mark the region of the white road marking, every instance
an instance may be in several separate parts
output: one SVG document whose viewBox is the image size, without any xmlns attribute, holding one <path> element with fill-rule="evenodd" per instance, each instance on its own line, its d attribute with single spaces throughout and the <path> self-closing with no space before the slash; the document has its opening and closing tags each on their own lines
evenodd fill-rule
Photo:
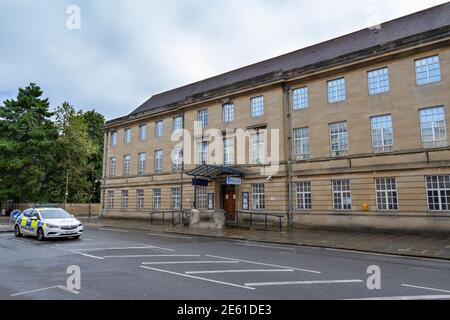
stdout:
<svg viewBox="0 0 450 320">
<path fill-rule="evenodd" d="M 262 273 L 269 272 L 267 273 L 282 272 L 294 272 L 294 270 L 284 269 L 268 269 L 266 270 L 223 270 L 203 271 L 189 271 L 184 273 L 187 274 L 215 274 L 234 273 Z"/>
<path fill-rule="evenodd" d="M 169 235 L 165 234 L 160 234 L 150 233 L 146 233 L 151 236 L 164 237 L 173 238 L 186 239 L 190 239 L 188 240 L 192 239 L 192 237 L 186 236 Z"/>
<path fill-rule="evenodd" d="M 270 245 L 265 245 L 253 243 L 241 242 L 236 241 L 232 241 L 233 244 L 255 247 L 268 248 L 280 250 L 290 250 L 295 251 L 295 248 L 289 247 L 274 246 Z M 224 243 L 230 243 L 230 241 L 224 241 Z"/>
<path fill-rule="evenodd" d="M 67 288 L 64 286 L 52 286 L 54 287 L 49 287 L 45 288 L 37 289 L 25 292 L 24 292 L 13 294 L 10 296 L 13 297 L 33 293 L 50 290 L 53 289 L 61 289 L 65 291 L 69 292 L 73 294 L 79 294 L 79 292 L 74 290 L 71 290 Z"/>
<path fill-rule="evenodd" d="M 103 248 L 88 248 L 74 249 L 77 251 L 98 251 L 117 250 L 132 250 L 151 249 L 158 249 L 168 251 L 175 251 L 174 249 L 164 248 L 156 246 L 149 245 L 145 247 L 123 247 Z"/>
<path fill-rule="evenodd" d="M 346 300 L 359 301 L 388 301 L 401 300 L 406 301 L 427 300 L 446 300 L 450 299 L 450 295 L 423 295 L 421 296 L 403 296 L 383 297 L 373 298 L 353 299 L 348 299 Z"/>
<path fill-rule="evenodd" d="M 244 285 L 253 287 L 266 286 L 273 286 L 294 285 L 305 285 L 326 284 L 334 284 L 355 283 L 363 283 L 363 281 L 361 280 L 331 280 L 327 281 L 295 281 L 277 282 L 273 282 L 251 283 L 247 283 Z"/>
<path fill-rule="evenodd" d="M 261 265 L 273 267 L 286 269 L 290 269 L 305 272 L 319 274 L 321 274 L 321 272 L 312 270 L 296 268 L 278 265 L 264 263 L 246 260 L 231 258 L 219 256 L 209 255 L 205 255 L 208 257 L 221 259 L 232 260 L 247 263 L 259 265 Z"/>
<path fill-rule="evenodd" d="M 80 254 L 80 255 L 96 259 L 103 260 L 105 259 L 102 257 L 91 255 L 84 253 L 79 252 L 74 250 L 71 250 L 73 253 Z"/>
<path fill-rule="evenodd" d="M 239 263 L 239 261 L 169 261 L 167 262 L 144 262 L 141 264 L 146 265 L 155 265 L 174 264 L 228 264 Z"/>
<path fill-rule="evenodd" d="M 167 254 L 169 255 L 126 255 L 108 256 L 104 256 L 104 258 L 135 258 L 154 257 L 199 257 L 202 255 L 195 255 L 197 254 L 191 255 L 188 254 L 184 255 L 173 255 Z"/>
<path fill-rule="evenodd" d="M 100 228 L 100 230 L 114 232 L 128 233 L 130 231 L 126 230 L 118 229 L 104 228 Z"/>
<path fill-rule="evenodd" d="M 235 284 L 226 282 L 209 279 L 190 275 L 183 274 L 171 271 L 164 270 L 143 266 L 139 266 L 142 268 L 155 271 L 171 274 L 190 278 L 219 284 L 236 287 L 249 290 L 255 290 L 255 288 Z"/>
<path fill-rule="evenodd" d="M 448 290 L 438 289 L 427 287 L 418 286 L 405 284 L 402 284 L 403 287 L 406 287 L 420 289 L 434 291 L 439 292 L 450 293 L 450 291 Z"/>
</svg>

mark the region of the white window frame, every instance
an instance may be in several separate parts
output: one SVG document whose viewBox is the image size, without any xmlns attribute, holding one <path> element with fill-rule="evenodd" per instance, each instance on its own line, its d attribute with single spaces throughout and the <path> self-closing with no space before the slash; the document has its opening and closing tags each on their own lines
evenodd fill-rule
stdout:
<svg viewBox="0 0 450 320">
<path fill-rule="evenodd" d="M 308 88 L 309 87 L 305 86 L 303 87 L 297 88 L 292 91 L 293 109 L 294 111 L 306 109 L 309 107 L 309 97 Z"/>
<path fill-rule="evenodd" d="M 124 209 L 128 209 L 129 207 L 129 191 L 127 190 L 122 190 L 121 193 L 121 208 Z"/>
<path fill-rule="evenodd" d="M 107 208 L 109 209 L 113 209 L 114 207 L 114 199 L 115 195 L 114 197 L 115 192 L 110 190 L 111 191 L 108 191 Z"/>
<path fill-rule="evenodd" d="M 153 197 L 152 205 L 153 209 L 161 209 L 162 197 L 162 190 L 159 188 L 152 190 Z"/>
<path fill-rule="evenodd" d="M 132 130 L 131 128 L 127 128 L 125 129 L 124 130 L 124 138 L 125 144 L 127 144 L 131 143 L 132 137 Z"/>
<path fill-rule="evenodd" d="M 310 131 L 309 127 L 305 127 L 303 128 L 298 128 L 294 129 L 294 150 L 297 160 L 306 160 L 310 159 Z"/>
<path fill-rule="evenodd" d="M 111 130 L 111 144 L 112 146 L 116 146 L 118 141 L 118 134 L 117 130 L 113 130 L 112 132 Z"/>
<path fill-rule="evenodd" d="M 368 81 L 369 95 L 372 95 L 371 96 L 389 92 L 390 90 L 390 86 L 389 71 L 388 67 L 383 67 L 374 70 L 368 71 Z"/>
<path fill-rule="evenodd" d="M 174 147 L 172 150 L 172 170 L 175 172 L 179 172 L 183 170 L 183 148 L 179 146 L 178 147 Z"/>
<path fill-rule="evenodd" d="M 195 187 L 197 188 L 196 194 L 197 196 L 196 203 L 197 209 L 208 209 L 208 196 L 207 187 L 205 186 L 199 186 Z"/>
<path fill-rule="evenodd" d="M 138 154 L 138 175 L 145 175 L 146 171 L 146 157 L 147 157 L 145 152 L 143 152 Z"/>
<path fill-rule="evenodd" d="M 147 124 L 140 124 L 139 127 L 139 137 L 140 141 L 143 141 L 147 139 Z"/>
<path fill-rule="evenodd" d="M 179 130 L 183 130 L 184 126 L 183 116 L 177 116 L 173 118 L 172 123 L 172 132 L 177 132 Z"/>
<path fill-rule="evenodd" d="M 265 185 L 263 184 L 252 184 L 252 206 L 253 210 L 265 210 Z"/>
<path fill-rule="evenodd" d="M 235 163 L 235 158 L 234 160 L 235 154 L 234 150 L 235 148 L 235 138 L 225 138 L 223 141 L 224 150 L 223 155 L 224 153 L 224 165 L 227 166 L 233 166 Z"/>
<path fill-rule="evenodd" d="M 430 176 L 426 176 L 425 179 L 427 202 L 428 211 L 433 212 L 450 212 L 450 175 L 434 175 Z M 437 202 L 433 201 L 432 203 L 430 200 L 430 192 L 437 193 L 437 195 L 433 194 L 431 198 L 439 200 Z M 442 202 L 445 197 L 447 202 Z M 438 206 L 438 209 L 435 209 L 436 205 Z M 431 188 L 430 185 L 430 180 L 431 178 Z"/>
<path fill-rule="evenodd" d="M 259 96 L 251 98 L 251 117 L 254 118 L 260 117 L 264 116 L 264 96 Z"/>
<path fill-rule="evenodd" d="M 347 100 L 346 99 L 346 86 L 345 79 L 346 78 L 343 77 L 339 78 L 327 81 L 328 103 L 331 104 L 343 101 Z"/>
<path fill-rule="evenodd" d="M 208 141 L 198 141 L 196 145 L 197 145 L 197 163 L 198 165 L 202 165 L 203 163 L 208 164 L 209 156 L 209 145 Z"/>
<path fill-rule="evenodd" d="M 232 103 L 227 103 L 223 105 L 223 119 L 224 123 L 230 123 L 234 122 L 235 118 L 235 105 Z"/>
<path fill-rule="evenodd" d="M 123 158 L 123 176 L 130 176 L 131 170 L 130 172 L 131 166 L 131 155 L 124 155 Z"/>
<path fill-rule="evenodd" d="M 110 157 L 110 177 L 116 177 L 117 171 L 117 157 L 113 156 L 115 157 Z"/>
<path fill-rule="evenodd" d="M 332 180 L 333 203 L 333 209 L 336 211 L 351 211 L 352 209 L 351 183 L 350 179 L 342 179 L 340 180 Z M 340 201 L 335 201 L 338 199 Z"/>
<path fill-rule="evenodd" d="M 164 120 L 160 120 L 155 122 L 155 137 L 157 138 L 159 138 L 163 137 L 164 133 Z"/>
<path fill-rule="evenodd" d="M 198 121 L 200 125 L 200 128 L 204 128 L 208 126 L 208 109 L 203 109 L 198 111 Z"/>
<path fill-rule="evenodd" d="M 389 113 L 384 115 L 374 116 L 370 118 L 371 125 L 372 139 L 372 144 L 373 152 L 376 153 L 393 152 L 394 142 L 393 124 L 392 117 Z M 377 139 L 376 136 L 379 136 L 381 140 Z M 382 144 L 377 144 L 378 141 Z"/>
<path fill-rule="evenodd" d="M 386 178 L 375 178 L 375 194 L 377 211 L 386 212 L 391 212 L 399 211 L 399 204 L 397 183 L 397 179 L 392 177 Z"/>
<path fill-rule="evenodd" d="M 415 60 L 416 82 L 417 85 L 420 86 L 438 82 L 440 82 L 442 78 L 441 70 L 440 65 L 440 59 L 439 55 L 430 56 Z M 437 70 L 436 75 L 431 75 L 431 73 L 436 70 Z M 436 67 L 437 64 L 437 68 Z"/>
<path fill-rule="evenodd" d="M 257 165 L 261 165 L 265 164 L 266 160 L 266 132 L 258 131 L 257 132 L 251 135 L 251 164 Z"/>
<path fill-rule="evenodd" d="M 296 209 L 299 210 L 305 211 L 312 210 L 312 197 L 311 182 L 309 181 L 299 181 L 301 182 L 296 182 Z"/>
<path fill-rule="evenodd" d="M 143 189 L 140 189 L 136 190 L 136 208 L 139 209 L 144 209 L 145 205 L 145 190 Z"/>
<path fill-rule="evenodd" d="M 163 166 L 163 150 L 155 150 L 154 155 L 155 164 L 154 165 L 154 172 L 157 173 L 157 174 L 162 172 Z"/>
<path fill-rule="evenodd" d="M 334 157 L 344 156 L 348 155 L 349 147 L 349 143 L 348 126 L 347 121 L 341 121 L 343 122 L 329 123 L 330 144 L 331 156 Z M 345 140 L 345 142 L 342 141 Z M 337 131 L 336 129 L 337 126 Z"/>
<path fill-rule="evenodd" d="M 423 148 L 427 149 L 431 148 L 446 147 L 448 144 L 448 140 L 446 124 L 446 117 L 445 110 L 444 106 L 435 106 L 437 107 L 425 108 L 419 110 L 420 125 L 422 141 Z M 431 124 L 432 140 L 425 140 L 424 130 L 427 129 L 423 126 L 426 124 Z M 437 131 L 442 131 L 442 136 L 438 138 L 437 135 Z M 430 117 L 432 121 L 425 122 L 424 119 L 426 117 Z M 437 117 L 441 117 L 442 115 L 442 120 L 438 120 Z M 437 125 L 438 122 L 442 122 L 441 125 Z M 425 112 L 430 112 L 426 115 Z M 434 112 L 439 111 L 440 112 Z"/>
<path fill-rule="evenodd" d="M 173 187 L 175 188 L 171 188 L 171 208 L 174 209 L 181 209 L 181 188 L 179 187 Z"/>
</svg>

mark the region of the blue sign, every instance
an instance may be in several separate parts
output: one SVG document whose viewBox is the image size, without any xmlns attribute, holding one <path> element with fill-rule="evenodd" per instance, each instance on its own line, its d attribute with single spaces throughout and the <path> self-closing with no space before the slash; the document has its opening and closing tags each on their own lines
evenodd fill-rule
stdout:
<svg viewBox="0 0 450 320">
<path fill-rule="evenodd" d="M 11 212 L 11 215 L 13 219 L 16 219 L 20 216 L 21 212 L 20 210 L 13 210 L 15 211 Z"/>
<path fill-rule="evenodd" d="M 242 180 L 241 178 L 233 177 L 227 177 L 227 185 L 240 185 L 242 184 Z"/>
</svg>

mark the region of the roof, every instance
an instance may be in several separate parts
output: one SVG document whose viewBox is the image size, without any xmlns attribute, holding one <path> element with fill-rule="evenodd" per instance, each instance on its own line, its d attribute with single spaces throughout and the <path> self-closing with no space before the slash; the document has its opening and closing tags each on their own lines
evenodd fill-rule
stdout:
<svg viewBox="0 0 450 320">
<path fill-rule="evenodd" d="M 190 97 L 252 79 L 273 73 L 290 71 L 319 63 L 395 41 L 445 27 L 450 26 L 450 2 L 381 24 L 381 30 L 368 28 L 340 37 L 302 49 L 251 65 L 204 80 L 155 95 L 145 102 L 129 115 L 134 116 L 145 112 L 153 111 L 183 102 Z"/>
<path fill-rule="evenodd" d="M 225 166 L 220 166 L 203 164 L 192 170 L 186 173 L 186 174 L 190 176 L 207 178 L 212 179 L 225 175 L 233 176 L 232 175 L 243 177 L 244 175 L 243 171 L 233 168 Z"/>
</svg>

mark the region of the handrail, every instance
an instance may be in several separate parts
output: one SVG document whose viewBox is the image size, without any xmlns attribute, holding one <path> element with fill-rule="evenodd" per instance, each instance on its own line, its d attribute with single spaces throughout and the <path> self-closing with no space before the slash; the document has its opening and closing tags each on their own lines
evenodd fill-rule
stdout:
<svg viewBox="0 0 450 320">
<path fill-rule="evenodd" d="M 279 231 L 282 232 L 282 222 L 281 220 L 286 217 L 286 214 L 275 213 L 260 211 L 238 211 L 240 210 L 236 211 L 237 215 L 236 216 L 236 223 L 238 227 L 239 225 L 239 214 L 249 214 L 250 216 L 250 228 L 254 227 L 253 226 L 253 215 L 260 216 L 264 215 L 265 221 L 265 230 L 267 230 L 268 225 L 268 221 L 267 217 L 269 216 L 278 218 L 279 220 Z"/>
<path fill-rule="evenodd" d="M 156 210 L 151 210 L 149 211 L 150 223 L 153 224 L 153 216 L 158 214 L 162 214 L 162 222 L 164 225 L 165 221 L 165 214 L 171 214 L 171 224 L 173 227 L 175 219 L 175 214 L 179 213 L 178 214 L 178 218 L 180 222 L 184 222 L 184 217 L 187 211 L 190 211 L 186 209 L 176 209 L 164 210 L 154 209 Z"/>
</svg>

